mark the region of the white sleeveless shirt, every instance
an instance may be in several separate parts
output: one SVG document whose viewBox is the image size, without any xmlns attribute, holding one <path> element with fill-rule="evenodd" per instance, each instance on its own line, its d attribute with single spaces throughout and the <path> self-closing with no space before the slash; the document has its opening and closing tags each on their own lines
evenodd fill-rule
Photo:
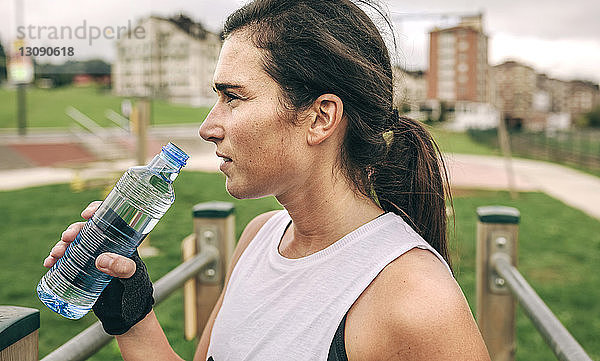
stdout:
<svg viewBox="0 0 600 361">
<path fill-rule="evenodd" d="M 232 273 L 224 297 L 223 303 L 213 326 L 207 358 L 212 356 L 214 361 L 269 360 L 306 360 L 325 361 L 336 330 L 342 319 L 354 302 L 385 266 L 406 252 L 416 247 L 431 251 L 450 269 L 441 256 L 427 243 L 399 216 L 393 213 L 387 213 L 358 228 L 323 250 L 299 259 L 284 258 L 278 251 L 279 243 L 291 219 L 287 211 L 283 210 L 271 217 L 258 232 L 241 256 Z"/>
</svg>

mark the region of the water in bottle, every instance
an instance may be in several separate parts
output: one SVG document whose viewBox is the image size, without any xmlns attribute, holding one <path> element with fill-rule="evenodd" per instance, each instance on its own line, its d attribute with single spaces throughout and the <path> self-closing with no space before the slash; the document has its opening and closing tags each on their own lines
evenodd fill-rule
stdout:
<svg viewBox="0 0 600 361">
<path fill-rule="evenodd" d="M 173 182 L 188 159 L 188 155 L 172 143 L 168 143 L 162 150 L 148 165 L 133 167 L 127 170 L 95 213 L 68 247 L 64 255 L 42 278 L 37 287 L 38 298 L 49 308 L 67 318 L 78 319 L 84 316 L 91 308 L 100 294 L 112 278 L 95 268 L 95 260 L 100 253 L 111 252 L 126 256 L 130 256 L 141 242 L 154 227 L 174 201 Z"/>
</svg>

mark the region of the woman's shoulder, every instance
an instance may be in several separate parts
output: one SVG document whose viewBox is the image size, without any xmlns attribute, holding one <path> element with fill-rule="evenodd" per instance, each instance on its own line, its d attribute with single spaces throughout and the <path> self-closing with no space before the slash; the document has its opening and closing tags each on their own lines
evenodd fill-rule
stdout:
<svg viewBox="0 0 600 361">
<path fill-rule="evenodd" d="M 238 241 L 233 253 L 229 271 L 227 272 L 226 281 L 228 280 L 237 262 L 248 246 L 255 237 L 258 232 L 265 224 L 271 218 L 280 211 L 277 210 L 266 212 L 261 214 L 252 219 L 246 226 L 243 231 Z"/>
<path fill-rule="evenodd" d="M 242 248 L 240 254 L 241 254 L 256 235 L 258 232 L 267 222 L 270 219 L 276 214 L 282 211 L 278 210 L 272 210 L 258 215 L 249 222 L 244 229 L 239 239 L 237 248 Z"/>
<path fill-rule="evenodd" d="M 385 267 L 367 288 L 350 309 L 346 323 L 346 342 L 349 359 L 372 360 L 388 359 L 447 360 L 488 360 L 484 345 L 467 303 L 460 288 L 444 264 L 431 251 L 415 248 L 402 255 Z"/>
<path fill-rule="evenodd" d="M 241 235 L 242 238 L 245 234 L 254 236 L 266 222 L 270 219 L 275 215 L 281 212 L 281 210 L 273 210 L 257 215 L 253 219 L 249 221 Z"/>
</svg>

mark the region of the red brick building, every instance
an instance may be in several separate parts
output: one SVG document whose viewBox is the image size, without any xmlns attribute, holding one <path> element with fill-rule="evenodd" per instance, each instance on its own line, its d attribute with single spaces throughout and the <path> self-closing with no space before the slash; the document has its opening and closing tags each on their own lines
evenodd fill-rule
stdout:
<svg viewBox="0 0 600 361">
<path fill-rule="evenodd" d="M 482 28 L 482 14 L 471 17 L 463 17 L 460 24 L 454 27 L 442 29 L 436 28 L 430 32 L 429 65 L 427 84 L 427 98 L 454 103 L 458 101 L 481 102 L 489 102 L 488 69 L 488 38 Z"/>
</svg>

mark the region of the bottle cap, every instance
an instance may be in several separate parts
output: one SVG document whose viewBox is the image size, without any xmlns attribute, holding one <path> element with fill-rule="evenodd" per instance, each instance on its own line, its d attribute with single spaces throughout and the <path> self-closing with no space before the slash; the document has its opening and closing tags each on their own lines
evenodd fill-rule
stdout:
<svg viewBox="0 0 600 361">
<path fill-rule="evenodd" d="M 181 167 L 185 166 L 187 161 L 189 157 L 186 153 L 174 144 L 170 142 L 168 144 L 162 147 L 162 152 L 166 155 L 172 160 L 174 161 Z"/>
</svg>

